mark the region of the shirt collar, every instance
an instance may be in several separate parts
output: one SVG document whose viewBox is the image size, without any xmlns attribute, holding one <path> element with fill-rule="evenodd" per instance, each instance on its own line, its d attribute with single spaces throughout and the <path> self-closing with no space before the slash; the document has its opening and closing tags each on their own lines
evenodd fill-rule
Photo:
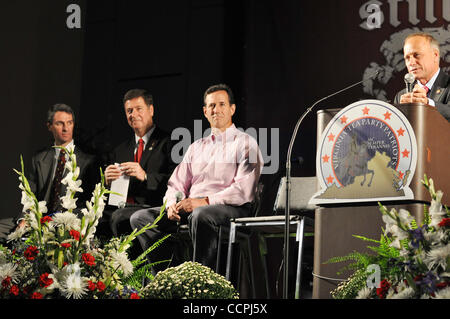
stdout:
<svg viewBox="0 0 450 319">
<path fill-rule="evenodd" d="M 142 138 L 144 142 L 144 145 L 148 145 L 147 144 L 155 128 L 155 125 L 152 126 L 152 127 Z M 137 146 L 141 137 L 140 137 L 136 135 L 135 134 L 135 140 Z"/>
<path fill-rule="evenodd" d="M 234 123 L 230 126 L 224 131 L 223 132 L 217 129 L 212 128 L 210 136 L 213 141 L 217 139 L 217 140 L 228 139 L 231 137 L 235 136 L 237 134 L 236 130 L 237 130 L 234 124 Z"/>
<path fill-rule="evenodd" d="M 75 148 L 74 140 L 72 138 L 72 141 L 64 147 L 67 149 L 71 149 L 74 150 Z M 55 153 L 56 157 L 60 157 L 59 156 L 61 149 L 57 147 L 53 148 L 55 149 Z M 55 145 L 56 147 L 56 144 Z"/>
<path fill-rule="evenodd" d="M 433 87 L 434 83 L 436 80 L 440 71 L 440 67 L 435 73 L 431 79 L 424 85 L 423 85 L 418 81 L 417 81 L 421 87 L 427 86 L 430 91 L 431 91 L 432 87 Z"/>
</svg>

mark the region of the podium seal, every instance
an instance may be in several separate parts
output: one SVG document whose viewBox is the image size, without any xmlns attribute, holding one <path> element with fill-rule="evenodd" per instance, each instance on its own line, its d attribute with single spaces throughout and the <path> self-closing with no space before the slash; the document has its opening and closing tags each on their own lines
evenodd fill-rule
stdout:
<svg viewBox="0 0 450 319">
<path fill-rule="evenodd" d="M 414 132 L 409 122 L 403 113 L 394 106 L 380 100 L 364 100 L 353 103 L 341 110 L 328 124 L 321 137 L 316 158 L 316 172 L 321 189 L 311 200 L 310 204 L 318 204 L 389 200 L 412 199 L 413 195 L 409 185 L 414 174 L 417 161 L 417 144 Z"/>
</svg>

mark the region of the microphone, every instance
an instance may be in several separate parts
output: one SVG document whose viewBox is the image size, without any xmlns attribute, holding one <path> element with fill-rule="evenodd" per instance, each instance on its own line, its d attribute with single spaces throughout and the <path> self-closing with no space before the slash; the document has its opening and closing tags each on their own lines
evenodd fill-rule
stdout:
<svg viewBox="0 0 450 319">
<path fill-rule="evenodd" d="M 183 197 L 183 193 L 179 191 L 177 192 L 176 192 L 175 196 L 176 200 L 176 204 L 177 203 L 181 201 Z M 181 225 L 180 224 L 180 221 L 177 221 L 177 226 Z"/>
<path fill-rule="evenodd" d="M 183 197 L 183 193 L 179 191 L 177 192 L 176 192 L 175 196 L 176 200 L 176 204 L 177 203 L 181 201 Z"/>
<path fill-rule="evenodd" d="M 310 106 L 302 115 L 299 119 L 294 129 L 288 149 L 287 153 L 286 170 L 286 191 L 285 216 L 284 239 L 284 263 L 283 286 L 283 298 L 286 299 L 288 298 L 288 275 L 289 253 L 289 242 L 290 198 L 291 157 L 293 145 L 300 125 L 309 112 L 318 104 L 323 101 L 350 89 L 358 85 L 375 78 L 379 74 L 382 69 L 378 68 L 372 75 L 364 79 L 320 99 Z"/>
<path fill-rule="evenodd" d="M 406 93 L 411 93 L 413 90 L 413 85 L 415 81 L 415 78 L 413 74 L 412 73 L 408 73 L 404 75 L 404 80 L 406 87 Z"/>
</svg>

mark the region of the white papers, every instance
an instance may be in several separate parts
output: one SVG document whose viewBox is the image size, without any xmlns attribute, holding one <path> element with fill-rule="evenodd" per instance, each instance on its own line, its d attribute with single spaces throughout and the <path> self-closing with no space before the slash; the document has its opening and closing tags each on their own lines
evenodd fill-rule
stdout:
<svg viewBox="0 0 450 319">
<path fill-rule="evenodd" d="M 114 206 L 123 206 L 126 202 L 128 190 L 130 179 L 130 177 L 126 175 L 122 175 L 117 179 L 113 181 L 112 181 L 110 190 L 113 192 L 120 194 L 121 195 L 113 194 L 109 194 L 109 197 L 108 204 Z M 115 165 L 120 165 L 116 163 Z"/>
</svg>

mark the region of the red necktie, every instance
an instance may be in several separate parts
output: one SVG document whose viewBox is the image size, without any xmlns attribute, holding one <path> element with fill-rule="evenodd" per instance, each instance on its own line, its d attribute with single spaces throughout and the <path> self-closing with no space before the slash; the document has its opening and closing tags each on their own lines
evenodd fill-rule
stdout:
<svg viewBox="0 0 450 319">
<path fill-rule="evenodd" d="M 429 91 L 430 91 L 428 87 L 426 86 L 424 86 L 424 88 L 426 92 L 426 96 L 428 97 L 429 95 Z"/>
<path fill-rule="evenodd" d="M 135 162 L 137 162 L 139 163 L 141 159 L 143 151 L 144 151 L 144 142 L 142 138 L 138 140 L 139 144 L 139 145 L 137 150 L 135 154 Z"/>
<path fill-rule="evenodd" d="M 144 142 L 142 138 L 140 138 L 138 142 L 139 143 L 137 151 L 135 153 L 134 161 L 139 163 L 141 159 L 143 151 L 144 151 Z M 134 197 L 130 196 L 128 196 L 127 199 L 127 203 L 135 203 Z"/>
</svg>

